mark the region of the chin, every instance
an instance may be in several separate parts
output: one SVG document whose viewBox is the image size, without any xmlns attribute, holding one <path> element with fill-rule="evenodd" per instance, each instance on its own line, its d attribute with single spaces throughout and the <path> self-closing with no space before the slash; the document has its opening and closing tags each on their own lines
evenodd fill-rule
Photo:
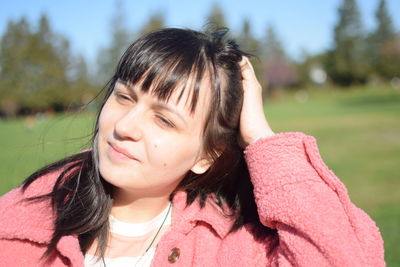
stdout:
<svg viewBox="0 0 400 267">
<path fill-rule="evenodd" d="M 110 162 L 104 162 L 100 161 L 99 171 L 104 180 L 110 184 L 115 187 L 128 189 L 129 188 L 135 189 L 144 188 L 144 183 L 140 183 L 141 175 L 134 175 L 135 170 L 129 169 L 125 169 Z"/>
</svg>

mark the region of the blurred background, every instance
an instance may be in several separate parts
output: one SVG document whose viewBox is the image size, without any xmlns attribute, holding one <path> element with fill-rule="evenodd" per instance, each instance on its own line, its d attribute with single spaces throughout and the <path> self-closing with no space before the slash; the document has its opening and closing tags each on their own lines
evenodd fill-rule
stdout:
<svg viewBox="0 0 400 267">
<path fill-rule="evenodd" d="M 165 27 L 180 27 L 204 30 L 218 26 L 230 28 L 229 37 L 236 39 L 244 50 L 255 55 L 252 62 L 264 90 L 265 112 L 275 132 L 302 131 L 317 138 L 322 155 L 327 164 L 344 182 L 354 203 L 369 213 L 379 226 L 385 241 L 385 255 L 388 266 L 400 266 L 400 147 L 400 15 L 400 0 L 314 0 L 298 1 L 294 0 L 274 1 L 259 0 L 235 1 L 221 0 L 185 1 L 181 0 L 115 1 L 110 0 L 102 1 L 0 0 L 0 195 L 17 186 L 33 171 L 45 164 L 88 147 L 98 101 L 98 93 L 111 77 L 119 58 L 130 43 L 146 32 Z"/>
</svg>

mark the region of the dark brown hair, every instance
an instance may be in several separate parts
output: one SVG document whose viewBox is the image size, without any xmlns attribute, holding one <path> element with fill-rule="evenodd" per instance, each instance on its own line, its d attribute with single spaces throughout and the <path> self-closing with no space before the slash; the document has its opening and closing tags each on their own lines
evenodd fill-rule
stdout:
<svg viewBox="0 0 400 267">
<path fill-rule="evenodd" d="M 134 85 L 140 83 L 140 87 L 143 92 L 150 92 L 162 100 L 167 100 L 177 88 L 183 88 L 180 95 L 186 90 L 192 90 L 189 101 L 191 112 L 195 112 L 198 101 L 200 85 L 206 78 L 209 82 L 211 93 L 206 122 L 203 128 L 203 150 L 213 162 L 206 173 L 198 175 L 189 171 L 182 181 L 171 195 L 171 200 L 176 191 L 183 190 L 187 192 L 187 205 L 199 200 L 201 206 L 205 205 L 206 198 L 211 197 L 230 216 L 234 216 L 235 222 L 231 230 L 234 231 L 250 222 L 254 229 L 261 229 L 254 200 L 253 189 L 238 141 L 240 113 L 243 99 L 243 92 L 239 63 L 245 54 L 234 41 L 225 39 L 227 30 L 223 29 L 210 33 L 205 33 L 184 29 L 169 28 L 160 30 L 144 36 L 133 43 L 126 51 L 119 62 L 115 74 L 109 83 L 100 111 L 112 92 L 115 84 L 119 80 Z M 111 207 L 112 186 L 103 179 L 99 172 L 97 142 L 99 111 L 92 141 L 92 149 L 69 157 L 47 166 L 28 177 L 23 186 L 24 190 L 35 180 L 47 173 L 59 170 L 60 174 L 51 192 L 34 199 L 50 198 L 56 213 L 55 230 L 45 255 L 50 256 L 62 236 L 74 234 L 78 235 L 82 252 L 86 251 L 94 240 L 98 240 L 98 253 L 103 257 L 106 247 L 109 227 L 108 218 Z"/>
</svg>

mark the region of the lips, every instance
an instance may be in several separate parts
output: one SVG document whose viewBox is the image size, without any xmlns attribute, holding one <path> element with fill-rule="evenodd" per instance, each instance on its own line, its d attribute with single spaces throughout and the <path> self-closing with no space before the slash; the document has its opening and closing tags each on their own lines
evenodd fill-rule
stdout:
<svg viewBox="0 0 400 267">
<path fill-rule="evenodd" d="M 125 149 L 115 143 L 113 143 L 109 142 L 109 153 L 113 158 L 124 159 L 128 159 L 132 160 L 139 161 L 139 160 Z"/>
</svg>

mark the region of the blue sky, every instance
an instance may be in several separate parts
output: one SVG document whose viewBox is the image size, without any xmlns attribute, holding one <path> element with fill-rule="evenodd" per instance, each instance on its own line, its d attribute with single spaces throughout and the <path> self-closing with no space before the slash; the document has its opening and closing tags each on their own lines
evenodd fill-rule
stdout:
<svg viewBox="0 0 400 267">
<path fill-rule="evenodd" d="M 267 24 L 272 24 L 276 29 L 288 52 L 294 57 L 299 57 L 304 50 L 313 53 L 321 51 L 329 47 L 332 42 L 332 30 L 337 20 L 337 9 L 342 0 L 239 0 L 132 0 L 122 1 L 125 10 L 127 27 L 131 29 L 137 29 L 145 23 L 151 14 L 158 12 L 164 13 L 167 26 L 187 27 L 199 29 L 203 26 L 205 18 L 210 11 L 213 3 L 218 3 L 225 13 L 227 21 L 233 32 L 238 32 L 244 18 L 250 19 L 254 34 L 258 37 L 264 36 Z M 81 53 L 90 60 L 94 59 L 98 49 L 107 45 L 110 39 L 110 21 L 115 9 L 115 0 L 71 0 L 67 1 L 55 0 L 0 0 L 0 34 L 4 33 L 7 22 L 11 19 L 15 20 L 24 15 L 31 22 L 36 22 L 41 13 L 47 13 L 54 30 L 66 36 L 71 42 L 72 50 L 77 53 Z M 366 30 L 374 27 L 374 13 L 379 0 L 357 0 Z M 400 13 L 400 0 L 386 0 L 397 30 L 400 30 L 400 16 L 394 16 Z"/>
</svg>

